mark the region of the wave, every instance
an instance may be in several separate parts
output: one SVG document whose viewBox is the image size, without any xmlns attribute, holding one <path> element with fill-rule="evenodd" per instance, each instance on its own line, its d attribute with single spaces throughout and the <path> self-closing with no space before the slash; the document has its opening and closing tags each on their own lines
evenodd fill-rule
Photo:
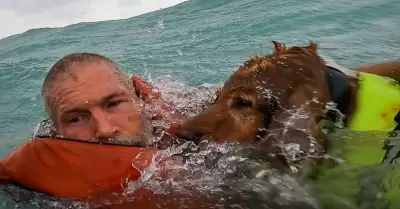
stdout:
<svg viewBox="0 0 400 209">
<path fill-rule="evenodd" d="M 2 29 L 0 32 L 0 39 L 19 34 L 25 31 L 29 32 L 30 30 L 40 28 L 56 28 L 65 27 L 73 24 L 105 21 L 125 19 L 138 16 L 159 10 L 169 8 L 188 1 L 189 0 L 155 0 L 139 1 L 119 0 L 97 1 L 85 2 L 87 1 L 78 1 L 74 0 L 66 3 L 40 5 L 18 4 L 7 4 L 0 13 L 0 18 L 8 21 L 0 25 Z"/>
</svg>

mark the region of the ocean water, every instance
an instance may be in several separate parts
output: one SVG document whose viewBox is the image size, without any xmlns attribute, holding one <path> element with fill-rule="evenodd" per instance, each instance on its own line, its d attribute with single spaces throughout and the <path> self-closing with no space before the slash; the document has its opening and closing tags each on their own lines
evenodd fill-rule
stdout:
<svg viewBox="0 0 400 209">
<path fill-rule="evenodd" d="M 399 59 L 400 55 L 400 2 L 396 0 L 364 0 L 360 1 L 338 0 L 191 0 L 173 7 L 139 16 L 122 20 L 75 24 L 62 28 L 47 28 L 35 29 L 0 40 L 0 156 L 3 157 L 29 138 L 33 128 L 45 117 L 40 95 L 41 84 L 48 70 L 60 57 L 73 52 L 91 52 L 100 53 L 114 59 L 127 71 L 146 78 L 150 75 L 154 78 L 167 75 L 172 77 L 187 86 L 194 87 L 205 83 L 216 84 L 222 83 L 238 66 L 251 56 L 272 52 L 272 40 L 280 41 L 288 45 L 298 45 L 307 44 L 309 40 L 319 44 L 321 54 L 334 59 L 339 63 L 350 68 L 360 65 Z"/>
<path fill-rule="evenodd" d="M 123 20 L 76 24 L 63 28 L 54 28 L 32 29 L 22 34 L 13 36 L 0 40 L 0 156 L 4 156 L 27 139 L 35 125 L 45 116 L 40 96 L 40 88 L 47 71 L 60 58 L 68 53 L 84 51 L 100 53 L 115 59 L 125 70 L 141 76 L 148 72 L 154 77 L 165 75 L 170 75 L 187 85 L 194 86 L 204 83 L 221 83 L 243 62 L 252 55 L 271 52 L 273 39 L 290 45 L 297 44 L 305 44 L 310 40 L 317 42 L 323 55 L 333 58 L 341 64 L 350 67 L 355 67 L 359 65 L 396 59 L 400 58 L 400 4 L 395 0 L 365 0 L 361 1 L 331 0 L 307 0 L 303 1 L 287 0 L 192 0 L 167 9 Z"/>
</svg>

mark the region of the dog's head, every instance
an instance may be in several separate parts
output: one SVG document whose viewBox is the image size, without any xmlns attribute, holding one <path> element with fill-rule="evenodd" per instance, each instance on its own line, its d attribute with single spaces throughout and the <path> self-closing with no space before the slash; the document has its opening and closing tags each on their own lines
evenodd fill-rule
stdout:
<svg viewBox="0 0 400 209">
<path fill-rule="evenodd" d="M 275 50 L 272 54 L 265 56 L 257 56 L 245 62 L 225 83 L 219 92 L 215 103 L 201 114 L 183 123 L 178 136 L 196 142 L 206 138 L 220 142 L 260 143 L 269 153 L 278 153 L 282 151 L 282 144 L 299 144 L 301 153 L 311 149 L 317 149 L 318 145 L 323 145 L 323 136 L 317 124 L 325 105 L 329 100 L 329 91 L 324 78 L 325 66 L 323 60 L 318 56 L 316 44 L 312 43 L 304 47 L 294 47 L 286 48 L 285 45 L 274 41 Z M 314 137 L 316 144 L 309 140 Z"/>
</svg>

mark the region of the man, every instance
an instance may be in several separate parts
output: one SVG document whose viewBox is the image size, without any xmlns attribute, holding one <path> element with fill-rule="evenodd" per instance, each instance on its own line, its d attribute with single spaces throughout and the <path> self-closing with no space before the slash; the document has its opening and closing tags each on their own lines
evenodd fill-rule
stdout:
<svg viewBox="0 0 400 209">
<path fill-rule="evenodd" d="M 42 96 L 45 109 L 53 125 L 53 129 L 50 135 L 40 136 L 28 141 L 0 162 L 0 180 L 17 184 L 52 196 L 88 200 L 97 202 L 104 198 L 114 198 L 113 192 L 122 193 L 130 181 L 139 179 L 143 170 L 153 161 L 153 156 L 158 150 L 151 145 L 152 131 L 151 120 L 160 119 L 160 113 L 153 118 L 145 110 L 143 103 L 148 103 L 154 108 L 168 111 L 172 108 L 163 102 L 159 94 L 152 92 L 152 87 L 136 77 L 129 79 L 113 60 L 100 55 L 88 53 L 74 53 L 61 58 L 49 71 L 44 81 L 42 89 Z M 149 197 L 149 192 L 144 190 L 140 194 Z M 159 103 L 161 107 L 157 108 L 151 105 Z M 153 202 L 145 202 L 146 207 Z"/>
<path fill-rule="evenodd" d="M 106 142 L 112 140 L 125 143 L 146 146 L 150 145 L 151 127 L 149 118 L 143 108 L 138 106 L 142 102 L 135 93 L 134 87 L 132 84 L 132 80 L 128 78 L 115 62 L 110 59 L 96 54 L 79 53 L 68 55 L 57 62 L 50 70 L 44 81 L 42 89 L 42 95 L 45 109 L 54 125 L 55 133 L 66 138 L 88 141 L 89 140 L 97 140 L 101 142 Z M 139 85 L 140 79 L 134 76 L 134 84 Z"/>
<path fill-rule="evenodd" d="M 137 105 L 138 99 L 134 94 L 134 90 L 132 84 L 115 63 L 107 58 L 93 54 L 72 54 L 63 58 L 54 65 L 45 79 L 42 90 L 42 95 L 45 109 L 54 125 L 56 133 L 66 138 L 83 140 L 85 141 L 94 139 L 101 141 L 115 140 L 120 141 L 134 140 L 133 143 L 143 145 L 148 145 L 149 127 L 139 110 Z"/>
</svg>

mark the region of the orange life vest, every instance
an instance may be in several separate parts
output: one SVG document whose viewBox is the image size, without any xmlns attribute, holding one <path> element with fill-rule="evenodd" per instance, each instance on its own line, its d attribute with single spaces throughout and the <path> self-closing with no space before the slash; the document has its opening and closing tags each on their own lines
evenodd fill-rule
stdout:
<svg viewBox="0 0 400 209">
<path fill-rule="evenodd" d="M 98 193 L 106 191 L 113 192 L 121 192 L 125 181 L 138 179 L 140 176 L 140 169 L 145 168 L 151 161 L 156 149 L 145 149 L 136 147 L 108 145 L 48 138 L 39 138 L 28 141 L 0 162 L 0 178 L 46 194 L 58 197 L 77 198 L 85 198 Z"/>
<path fill-rule="evenodd" d="M 205 208 L 216 203 L 216 199 L 197 194 L 181 193 L 172 191 L 167 194 L 155 194 L 150 190 L 143 188 L 137 190 L 131 195 L 126 198 L 120 194 L 127 186 L 127 182 L 137 180 L 140 176 L 140 171 L 148 166 L 157 150 L 126 146 L 108 145 L 48 138 L 39 138 L 28 141 L 0 162 L 0 179 L 21 185 L 27 188 L 57 197 L 71 198 L 85 202 L 92 206 L 103 208 L 116 209 L 141 208 L 152 209 L 152 208 L 177 209 L 184 205 L 189 208 Z"/>
</svg>

